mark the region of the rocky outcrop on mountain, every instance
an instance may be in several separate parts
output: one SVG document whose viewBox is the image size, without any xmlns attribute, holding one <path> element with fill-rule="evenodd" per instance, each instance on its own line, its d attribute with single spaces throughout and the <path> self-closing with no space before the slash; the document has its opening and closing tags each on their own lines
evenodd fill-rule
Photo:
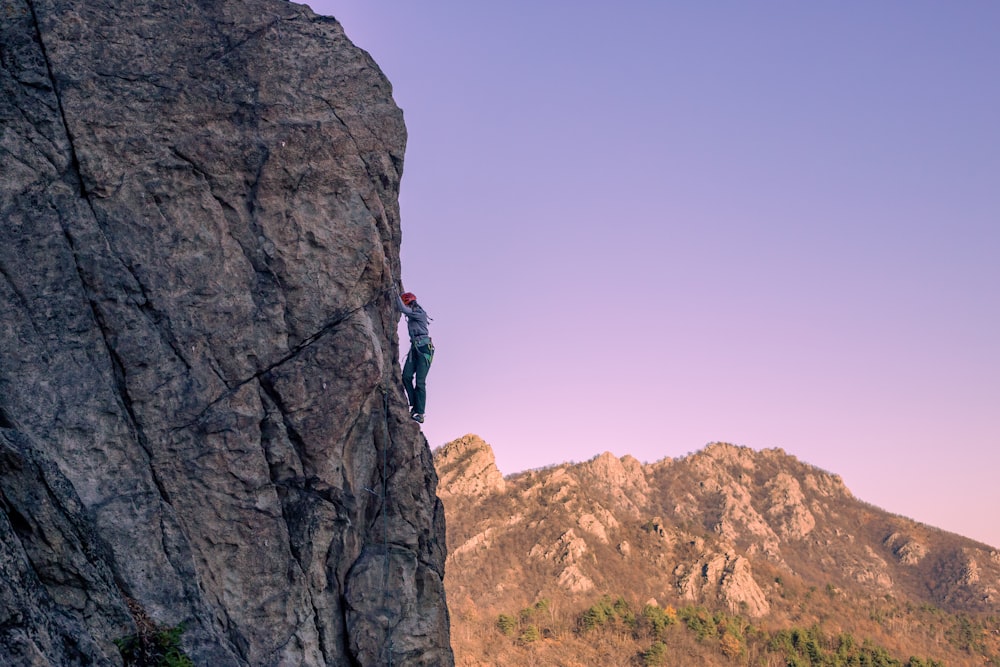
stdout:
<svg viewBox="0 0 1000 667">
<path fill-rule="evenodd" d="M 470 434 L 453 441 L 438 449 L 435 454 L 435 464 L 439 478 L 439 494 L 446 495 L 464 496 L 473 498 L 503 492 L 506 487 L 506 482 L 496 465 L 493 451 L 480 437 Z"/>
<path fill-rule="evenodd" d="M 710 555 L 691 565 L 682 563 L 673 571 L 678 580 L 678 589 L 683 600 L 698 601 L 714 598 L 722 600 L 730 612 L 746 614 L 751 617 L 765 616 L 770 611 L 770 606 L 763 591 L 754 579 L 750 561 L 745 557 L 729 553 Z"/>
<path fill-rule="evenodd" d="M 894 555 L 900 563 L 908 565 L 917 565 L 927 554 L 927 550 L 925 546 L 918 541 L 897 532 L 894 532 L 885 539 L 884 544 L 891 549 Z"/>
<path fill-rule="evenodd" d="M 641 463 L 633 457 L 626 456 L 619 459 L 608 451 L 583 464 L 583 466 L 593 482 L 611 494 L 616 505 L 638 517 L 640 511 L 639 507 L 645 503 L 649 487 Z"/>
<path fill-rule="evenodd" d="M 126 3 L 115 0 L 1 0 L 0 5 L 0 225 L 0 537 L 0 663 L 37 665 L 122 664 L 114 640 L 136 633 L 137 621 L 182 628 L 181 646 L 197 665 L 452 664 L 444 593 L 444 518 L 428 446 L 408 412 L 398 377 L 397 315 L 390 293 L 400 274 L 398 193 L 406 133 L 389 84 L 370 57 L 350 43 L 338 22 L 280 0 Z"/>
<path fill-rule="evenodd" d="M 637 603 L 652 599 L 667 605 L 703 604 L 752 619 L 799 618 L 812 606 L 828 618 L 833 608 L 853 609 L 891 599 L 904 604 L 972 613 L 1000 613 L 1000 557 L 982 545 L 882 511 L 855 499 L 839 477 L 803 463 L 781 450 L 757 451 L 724 443 L 715 443 L 687 457 L 648 464 L 606 453 L 580 464 L 568 464 L 507 476 L 505 490 L 492 492 L 488 502 L 469 503 L 443 494 L 449 523 L 449 597 L 458 601 L 452 612 L 465 615 L 461 600 L 474 600 L 478 609 L 517 609 L 544 598 L 561 608 L 602 595 L 630 595 Z M 436 465 L 446 465 L 454 443 L 434 451 Z M 483 444 L 477 438 L 477 457 L 492 461 Z M 850 627 L 853 619 L 841 618 L 840 627 Z"/>
</svg>

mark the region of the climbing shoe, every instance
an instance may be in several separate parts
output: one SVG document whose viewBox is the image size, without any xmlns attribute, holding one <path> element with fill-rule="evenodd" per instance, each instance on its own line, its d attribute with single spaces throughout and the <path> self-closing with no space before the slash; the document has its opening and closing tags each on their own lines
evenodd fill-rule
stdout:
<svg viewBox="0 0 1000 667">
<path fill-rule="evenodd" d="M 424 421 L 424 415 L 420 413 L 414 413 L 411 415 L 413 420 L 419 423 L 423 423 Z"/>
</svg>

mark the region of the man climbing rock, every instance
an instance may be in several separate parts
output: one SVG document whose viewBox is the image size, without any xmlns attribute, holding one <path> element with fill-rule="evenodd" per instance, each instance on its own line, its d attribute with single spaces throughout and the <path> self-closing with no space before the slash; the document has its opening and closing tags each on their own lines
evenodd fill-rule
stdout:
<svg viewBox="0 0 1000 667">
<path fill-rule="evenodd" d="M 433 359 L 434 349 L 428 330 L 429 318 L 426 311 L 417 303 L 416 296 L 409 291 L 399 296 L 397 291 L 397 307 L 406 317 L 410 344 L 410 348 L 403 369 L 402 376 L 411 411 L 411 417 L 419 423 L 423 423 L 426 404 L 426 378 Z"/>
</svg>

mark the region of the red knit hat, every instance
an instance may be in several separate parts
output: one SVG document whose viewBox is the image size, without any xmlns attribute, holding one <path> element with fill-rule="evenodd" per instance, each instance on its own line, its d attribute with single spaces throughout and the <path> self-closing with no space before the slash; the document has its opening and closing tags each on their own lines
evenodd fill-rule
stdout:
<svg viewBox="0 0 1000 667">
<path fill-rule="evenodd" d="M 416 297 L 412 292 L 407 292 L 399 296 L 405 305 L 409 305 L 416 301 Z"/>
</svg>

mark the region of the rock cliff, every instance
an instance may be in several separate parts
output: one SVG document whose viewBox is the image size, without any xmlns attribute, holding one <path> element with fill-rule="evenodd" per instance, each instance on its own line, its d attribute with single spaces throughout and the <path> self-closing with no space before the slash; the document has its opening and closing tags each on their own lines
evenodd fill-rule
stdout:
<svg viewBox="0 0 1000 667">
<path fill-rule="evenodd" d="M 0 633 L 0 665 L 122 665 L 115 642 L 149 621 L 164 629 L 183 625 L 182 648 L 198 665 L 450 665 L 452 661 L 443 585 L 444 521 L 428 446 L 408 414 L 398 375 L 397 317 L 389 290 L 400 274 L 398 194 L 406 135 L 389 83 L 368 55 L 350 43 L 337 21 L 280 0 L 127 3 L 116 0 L 0 0 L 0 226 Z"/>
</svg>

